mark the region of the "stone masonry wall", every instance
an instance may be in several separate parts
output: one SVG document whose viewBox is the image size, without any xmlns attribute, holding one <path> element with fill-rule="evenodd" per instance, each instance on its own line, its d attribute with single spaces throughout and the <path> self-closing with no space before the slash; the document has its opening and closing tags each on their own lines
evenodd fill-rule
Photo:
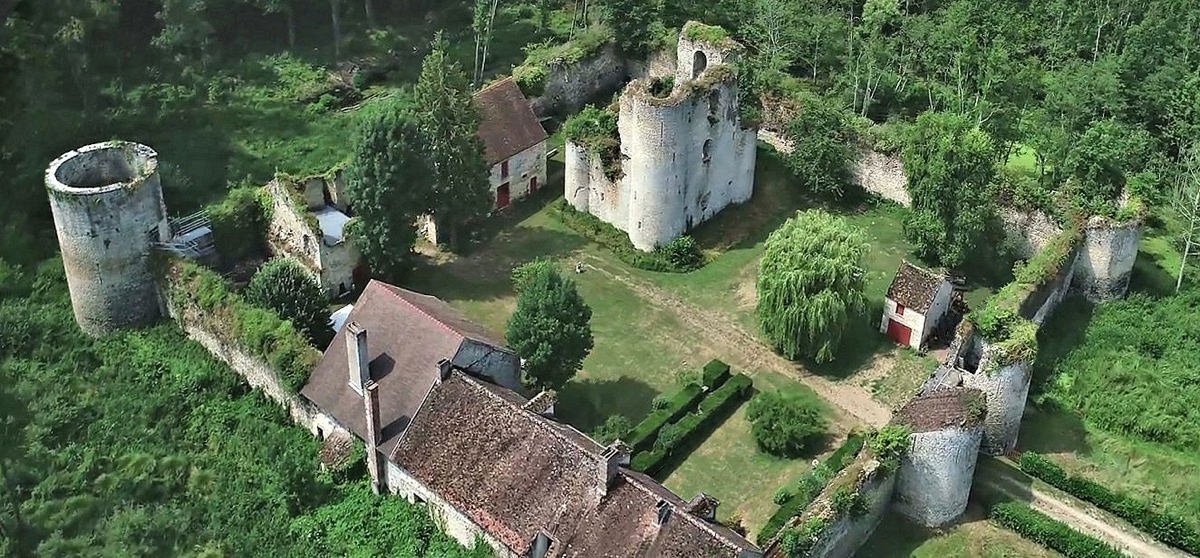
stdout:
<svg viewBox="0 0 1200 558">
<path fill-rule="evenodd" d="M 627 81 L 625 60 L 618 53 L 615 44 L 610 43 L 601 50 L 598 55 L 569 66 L 551 66 L 541 95 L 530 100 L 531 107 L 536 115 L 540 117 L 552 114 L 569 114 L 577 112 L 590 102 L 616 92 Z"/>
<path fill-rule="evenodd" d="M 892 500 L 896 482 L 896 472 L 887 472 L 879 469 L 879 463 L 863 451 L 853 462 L 840 472 L 797 520 L 797 524 L 802 524 L 811 518 L 818 517 L 826 518 L 829 523 L 810 550 L 804 555 L 808 558 L 851 558 L 870 537 L 887 511 Z M 856 516 L 851 514 L 837 515 L 830 507 L 830 500 L 835 490 L 851 482 L 866 502 L 866 513 Z M 787 556 L 777 547 L 768 548 L 767 557 Z"/>
<path fill-rule="evenodd" d="M 1007 242 L 1016 250 L 1016 255 L 1025 258 L 1030 258 L 1044 249 L 1048 243 L 1061 233 L 1063 229 L 1042 211 L 1022 211 L 1009 207 L 1002 207 L 999 211 L 999 215 L 1003 224 Z"/>
<path fill-rule="evenodd" d="M 979 389 L 986 397 L 987 413 L 985 418 L 982 450 L 990 455 L 1001 455 L 1013 451 L 1016 445 L 1031 379 L 1031 363 L 1021 362 L 998 365 L 1001 358 L 1000 349 L 984 340 L 982 357 L 977 372 L 964 374 L 963 387 Z"/>
<path fill-rule="evenodd" d="M 907 177 L 902 158 L 897 155 L 890 155 L 866 148 L 860 150 L 860 157 L 853 165 L 851 170 L 853 178 L 857 184 L 865 190 L 876 194 L 906 207 L 911 206 L 911 200 L 907 188 Z"/>
<path fill-rule="evenodd" d="M 629 219 L 629 202 L 632 196 L 627 193 L 626 178 L 623 176 L 616 181 L 609 180 L 604 172 L 600 155 L 589 151 L 571 142 L 567 142 L 565 147 L 566 199 L 577 210 L 589 213 L 621 230 L 627 230 Z"/>
<path fill-rule="evenodd" d="M 911 444 L 908 453 L 902 458 L 896 486 L 895 503 L 897 511 L 919 523 L 928 527 L 937 527 L 953 521 L 965 511 L 970 491 L 982 437 L 982 430 L 978 428 L 968 429 L 950 428 L 945 430 L 919 433 L 910 435 Z"/>
<path fill-rule="evenodd" d="M 1121 297 L 1126 293 L 1134 264 L 1137 256 L 1140 237 L 1140 227 L 1137 223 L 1121 224 L 1113 223 L 1101 217 L 1093 217 L 1088 223 L 1076 262 L 1076 272 L 1074 278 L 1074 286 L 1094 303 Z"/>
<path fill-rule="evenodd" d="M 499 162 L 490 169 L 489 180 L 495 201 L 500 184 L 508 183 L 510 200 L 514 201 L 529 195 L 531 186 L 531 180 L 536 177 L 539 188 L 545 188 L 547 179 L 547 151 L 546 142 L 543 141 L 515 155 L 508 159 L 509 172 L 507 177 L 502 176 L 502 166 Z"/>
</svg>

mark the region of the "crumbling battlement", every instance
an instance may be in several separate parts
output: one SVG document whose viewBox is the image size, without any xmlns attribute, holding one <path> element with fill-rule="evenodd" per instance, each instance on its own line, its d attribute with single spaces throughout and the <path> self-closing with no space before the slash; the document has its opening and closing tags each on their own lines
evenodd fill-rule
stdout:
<svg viewBox="0 0 1200 558">
<path fill-rule="evenodd" d="M 44 175 L 76 320 L 87 334 L 99 336 L 124 328 L 151 323 L 161 316 L 150 260 L 153 245 L 169 240 L 170 231 L 157 168 L 157 152 L 144 145 L 119 140 L 85 146 L 64 154 L 51 163 Z"/>
<path fill-rule="evenodd" d="M 665 83 L 657 80 L 634 80 L 619 97 L 620 176 L 596 171 L 604 168 L 601 153 L 594 153 L 568 142 L 566 149 L 566 189 L 568 201 L 576 209 L 590 213 L 628 233 L 633 246 L 648 251 L 668 243 L 731 204 L 744 202 L 752 196 L 756 149 L 756 131 L 741 127 L 736 72 L 727 62 L 735 61 L 738 48 L 730 38 L 716 44 L 706 41 L 721 29 L 689 23 L 680 34 L 678 70 L 670 92 L 660 97 L 652 89 Z M 689 39 L 689 29 L 706 31 Z"/>
</svg>

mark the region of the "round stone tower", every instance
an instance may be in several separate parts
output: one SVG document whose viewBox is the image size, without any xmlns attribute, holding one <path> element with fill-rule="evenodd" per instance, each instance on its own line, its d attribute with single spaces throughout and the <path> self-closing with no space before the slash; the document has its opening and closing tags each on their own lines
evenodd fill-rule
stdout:
<svg viewBox="0 0 1200 558">
<path fill-rule="evenodd" d="M 639 80 L 631 83 L 621 97 L 619 126 L 625 173 L 630 177 L 628 183 L 630 208 L 627 229 L 632 244 L 640 250 L 649 251 L 668 242 L 687 231 L 685 196 L 687 173 L 691 160 L 689 119 L 695 105 L 683 89 L 678 87 L 666 98 L 657 98 L 649 92 L 649 81 Z"/>
<path fill-rule="evenodd" d="M 113 141 L 89 145 L 64 154 L 49 165 L 45 179 L 76 321 L 87 334 L 100 336 L 122 328 L 151 323 L 159 317 L 160 312 L 150 259 L 153 243 L 169 240 L 169 229 L 157 166 L 157 153 L 149 147 L 134 143 Z"/>
<path fill-rule="evenodd" d="M 1091 301 L 1098 302 L 1123 297 L 1126 292 L 1138 252 L 1141 226 L 1137 223 L 1116 223 L 1103 217 L 1095 216 L 1088 221 L 1076 265 L 1074 284 Z"/>
<path fill-rule="evenodd" d="M 1015 450 L 1031 381 L 1031 362 L 1017 361 L 1010 362 L 1002 348 L 984 340 L 981 359 L 976 372 L 963 375 L 963 387 L 978 389 L 983 392 L 986 399 L 987 414 L 984 425 L 983 451 L 990 455 L 1002 455 Z"/>
<path fill-rule="evenodd" d="M 901 459 L 894 499 L 897 511 L 925 526 L 934 527 L 944 525 L 958 518 L 966 509 L 982 437 L 981 423 L 985 412 L 982 394 L 975 389 L 949 388 L 916 397 L 900 410 L 893 422 L 911 427 L 910 449 Z"/>
</svg>

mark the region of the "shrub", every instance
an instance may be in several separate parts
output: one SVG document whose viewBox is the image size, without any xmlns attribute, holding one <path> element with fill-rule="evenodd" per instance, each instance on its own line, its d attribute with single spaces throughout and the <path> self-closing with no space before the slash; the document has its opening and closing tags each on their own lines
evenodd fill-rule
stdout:
<svg viewBox="0 0 1200 558">
<path fill-rule="evenodd" d="M 787 529 L 783 537 L 781 543 L 784 550 L 788 556 L 796 558 L 803 557 L 815 544 L 828 525 L 826 520 L 819 518 L 812 518 L 799 527 Z"/>
<path fill-rule="evenodd" d="M 750 378 L 739 373 L 701 401 L 696 412 L 683 416 L 674 423 L 660 430 L 653 451 L 636 455 L 630 465 L 636 470 L 652 475 L 658 472 L 673 455 L 716 427 L 718 420 L 723 418 L 726 412 L 733 408 L 750 389 L 752 385 Z"/>
<path fill-rule="evenodd" d="M 791 391 L 777 391 L 760 394 L 751 402 L 747 412 L 747 418 L 752 422 L 752 432 L 759 448 L 769 453 L 787 457 L 794 457 L 801 454 L 824 433 L 827 425 L 824 415 L 824 407 L 818 399 L 807 392 Z"/>
<path fill-rule="evenodd" d="M 673 265 L 675 269 L 682 271 L 690 271 L 701 268 L 705 263 L 705 257 L 699 246 L 691 236 L 682 235 L 657 250 L 661 256 Z"/>
<path fill-rule="evenodd" d="M 564 200 L 558 200 L 552 207 L 552 215 L 565 225 L 581 235 L 608 248 L 622 261 L 634 267 L 650 271 L 679 273 L 691 271 L 696 268 L 681 268 L 669 259 L 664 250 L 660 249 L 653 252 L 644 252 L 634 247 L 626 233 L 588 213 L 579 211 L 572 207 Z"/>
<path fill-rule="evenodd" d="M 1005 502 L 992 507 L 990 516 L 993 520 L 1023 536 L 1061 553 L 1068 558 L 1119 558 L 1125 556 L 1104 542 L 1083 534 L 1058 521 L 1054 520 L 1024 504 L 1013 502 Z"/>
<path fill-rule="evenodd" d="M 566 43 L 555 45 L 547 42 L 531 44 L 525 47 L 526 57 L 522 64 L 513 69 L 512 74 L 518 85 L 526 96 L 541 96 L 544 92 L 544 88 L 552 67 L 562 67 L 572 65 L 597 54 L 612 38 L 612 31 L 603 26 L 591 26 Z"/>
<path fill-rule="evenodd" d="M 705 365 L 702 374 L 702 385 L 711 390 L 717 388 L 729 378 L 730 374 L 730 369 L 729 365 L 719 360 L 714 359 Z"/>
<path fill-rule="evenodd" d="M 1194 554 L 1200 554 L 1200 534 L 1182 518 L 1171 514 L 1155 511 L 1149 503 L 1131 496 L 1115 492 L 1096 482 L 1083 477 L 1070 475 L 1060 466 L 1042 455 L 1032 452 L 1026 452 L 1021 455 L 1020 466 L 1022 471 L 1083 500 L 1087 501 L 1128 521 L 1160 541 Z"/>
<path fill-rule="evenodd" d="M 854 484 L 846 484 L 835 490 L 831 497 L 830 502 L 831 508 L 840 516 L 850 515 L 856 517 L 865 514 L 867 510 L 865 499 L 860 492 L 856 490 Z"/>
<path fill-rule="evenodd" d="M 839 103 L 824 99 L 812 93 L 801 93 L 798 100 L 804 107 L 786 127 L 786 134 L 794 149 L 785 159 L 788 167 L 804 186 L 816 193 L 840 196 L 850 181 L 850 167 L 858 155 L 853 148 L 854 131 L 849 123 L 852 117 Z"/>
<path fill-rule="evenodd" d="M 267 228 L 270 217 L 270 204 L 261 188 L 244 186 L 230 190 L 228 194 L 222 201 L 208 206 L 206 212 L 212 226 L 214 243 L 221 258 L 227 264 L 262 255 L 265 249 Z"/>
<path fill-rule="evenodd" d="M 780 488 L 774 495 L 772 500 L 774 504 L 779 505 L 783 504 L 795 496 L 793 492 L 789 491 L 788 487 L 785 486 Z"/>
<path fill-rule="evenodd" d="M 900 425 L 887 425 L 870 437 L 870 450 L 880 462 L 892 469 L 897 463 L 899 459 L 907 452 L 910 446 L 910 439 L 911 431 L 908 427 Z"/>
<path fill-rule="evenodd" d="M 328 328 L 329 316 L 326 307 L 328 297 L 312 274 L 293 259 L 276 259 L 267 263 L 256 272 L 245 291 L 245 297 L 248 302 L 274 311 L 278 316 L 291 321 L 294 326 L 311 340 Z"/>
<path fill-rule="evenodd" d="M 628 442 L 634 451 L 642 451 L 650 448 L 662 427 L 676 420 L 688 412 L 694 409 L 704 396 L 704 390 L 698 384 L 688 384 L 670 398 L 665 406 L 652 412 L 630 431 Z"/>
<path fill-rule="evenodd" d="M 606 446 L 619 439 L 624 440 L 629 433 L 632 426 L 628 418 L 623 415 L 617 414 L 608 416 L 604 423 L 597 427 L 593 432 L 593 437 L 598 442 Z"/>
</svg>

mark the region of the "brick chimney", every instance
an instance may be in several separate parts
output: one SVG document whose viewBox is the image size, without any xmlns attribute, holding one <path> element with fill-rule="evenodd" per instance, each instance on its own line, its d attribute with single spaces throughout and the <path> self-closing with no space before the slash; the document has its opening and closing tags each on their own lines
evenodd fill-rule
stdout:
<svg viewBox="0 0 1200 558">
<path fill-rule="evenodd" d="M 366 329 L 356 322 L 351 322 L 345 325 L 349 376 L 348 384 L 358 395 L 364 395 L 364 385 L 371 380 L 370 376 L 367 343 L 367 334 Z"/>
<path fill-rule="evenodd" d="M 619 467 L 623 466 L 628 467 L 632 451 L 630 447 L 618 439 L 608 446 L 600 456 L 604 461 L 600 481 L 601 494 L 606 494 L 608 489 L 612 484 L 619 472 Z"/>
<path fill-rule="evenodd" d="M 378 384 L 371 379 L 363 387 L 365 392 L 364 401 L 364 407 L 366 423 L 366 452 L 367 466 L 373 492 L 378 495 L 381 491 L 380 458 L 378 447 L 381 437 L 381 430 L 379 406 Z"/>
</svg>

